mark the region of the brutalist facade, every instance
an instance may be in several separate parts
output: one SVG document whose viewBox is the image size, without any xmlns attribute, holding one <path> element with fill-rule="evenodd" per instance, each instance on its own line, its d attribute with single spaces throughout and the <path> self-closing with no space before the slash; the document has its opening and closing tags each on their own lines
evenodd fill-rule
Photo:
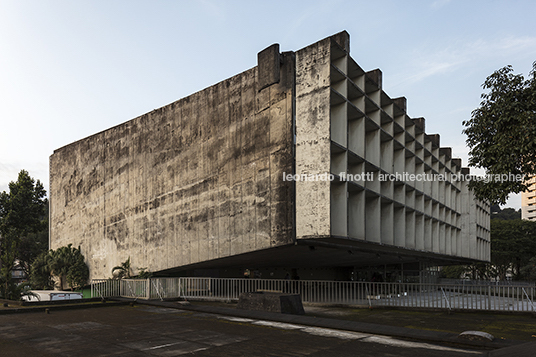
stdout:
<svg viewBox="0 0 536 357">
<path fill-rule="evenodd" d="M 407 117 L 405 98 L 391 98 L 382 90 L 380 70 L 364 72 L 349 55 L 349 34 L 341 32 L 298 51 L 280 53 L 278 44 L 259 52 L 257 66 L 190 96 L 112 128 L 56 150 L 50 159 L 50 245 L 52 249 L 71 243 L 82 248 L 93 278 L 109 277 L 113 267 L 130 257 L 134 267 L 145 267 L 162 275 L 197 274 L 216 276 L 240 276 L 244 270 L 258 270 L 266 277 L 282 278 L 289 271 L 305 279 L 348 279 L 364 272 L 408 271 L 418 272 L 429 266 L 490 260 L 489 205 L 475 199 L 463 178 L 469 173 L 447 148 L 440 148 L 439 135 L 425 134 L 424 119 Z"/>
</svg>

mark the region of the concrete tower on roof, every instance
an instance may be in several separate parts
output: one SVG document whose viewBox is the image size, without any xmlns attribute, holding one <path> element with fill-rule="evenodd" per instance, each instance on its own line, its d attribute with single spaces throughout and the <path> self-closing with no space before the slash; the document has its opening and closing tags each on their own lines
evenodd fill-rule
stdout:
<svg viewBox="0 0 536 357">
<path fill-rule="evenodd" d="M 257 66 L 206 89 L 139 117 L 56 150 L 50 159 L 50 247 L 54 248 L 71 243 L 80 246 L 89 263 L 92 278 L 109 277 L 113 267 L 130 257 L 133 265 L 164 275 L 193 273 L 217 276 L 240 276 L 243 269 L 259 269 L 281 279 L 290 268 L 303 278 L 348 278 L 349 274 L 372 269 L 410 271 L 418 275 L 428 266 L 490 261 L 489 204 L 475 199 L 466 182 L 457 178 L 469 171 L 461 167 L 461 160 L 452 157 L 451 148 L 441 148 L 439 135 L 425 133 L 425 119 L 407 116 L 405 98 L 390 98 L 382 88 L 381 70 L 364 71 L 350 56 L 348 33 L 342 32 L 297 51 L 280 53 L 278 44 L 259 52 Z"/>
</svg>

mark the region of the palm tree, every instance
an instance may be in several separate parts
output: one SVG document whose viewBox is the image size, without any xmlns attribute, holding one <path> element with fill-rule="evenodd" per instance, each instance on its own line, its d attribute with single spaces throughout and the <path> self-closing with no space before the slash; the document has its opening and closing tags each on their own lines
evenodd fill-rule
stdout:
<svg viewBox="0 0 536 357">
<path fill-rule="evenodd" d="M 20 292 L 20 296 L 21 300 L 25 300 L 24 297 L 28 297 L 28 299 L 30 302 L 32 297 L 37 299 L 37 301 L 40 301 L 40 296 L 32 291 L 32 289 L 30 285 L 21 285 L 17 288 Z"/>
<path fill-rule="evenodd" d="M 70 267 L 73 263 L 71 258 L 72 254 L 72 243 L 67 246 L 61 247 L 54 251 L 50 251 L 51 257 L 49 261 L 49 266 L 51 271 L 53 275 L 59 278 L 59 287 L 62 291 L 64 287 L 65 278 L 68 272 Z"/>
<path fill-rule="evenodd" d="M 117 267 L 112 268 L 112 273 L 117 279 L 130 278 L 131 276 L 131 268 L 130 257 L 124 262 L 122 262 L 120 266 L 115 266 Z"/>
<path fill-rule="evenodd" d="M 89 271 L 86 264 L 84 262 L 84 258 L 81 252 L 80 248 L 73 248 L 71 243 L 67 246 L 61 247 L 54 251 L 50 250 L 49 268 L 53 275 L 58 277 L 60 281 L 60 289 L 64 289 L 66 279 L 72 291 L 75 286 L 84 286 L 89 275 Z"/>
</svg>

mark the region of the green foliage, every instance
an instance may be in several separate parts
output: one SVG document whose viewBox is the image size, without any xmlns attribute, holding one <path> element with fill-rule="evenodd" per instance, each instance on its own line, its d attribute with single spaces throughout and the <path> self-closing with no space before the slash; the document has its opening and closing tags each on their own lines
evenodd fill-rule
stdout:
<svg viewBox="0 0 536 357">
<path fill-rule="evenodd" d="M 19 173 L 17 182 L 9 182 L 9 193 L 4 192 L 0 193 L 0 232 L 3 236 L 10 231 L 15 231 L 21 236 L 30 233 L 36 233 L 49 225 L 43 219 L 45 215 L 48 202 L 45 197 L 46 193 L 43 186 L 39 180 L 36 181 L 30 177 L 27 171 L 23 170 Z"/>
<path fill-rule="evenodd" d="M 67 246 L 61 247 L 56 250 L 52 250 L 48 253 L 50 254 L 49 266 L 51 274 L 59 278 L 59 285 L 61 290 L 65 286 L 65 282 L 67 282 L 71 289 L 83 287 L 86 284 L 89 277 L 89 269 L 84 261 L 84 257 L 81 253 L 80 248 L 73 248 L 71 243 Z"/>
<path fill-rule="evenodd" d="M 480 263 L 475 263 L 468 266 L 468 271 L 466 272 L 466 276 L 473 280 L 482 279 L 486 280 L 491 278 L 494 277 L 492 272 L 491 270 L 491 266 L 489 263 L 485 263 L 479 262 Z"/>
<path fill-rule="evenodd" d="M 33 262 L 42 252 L 47 252 L 49 243 L 48 222 L 48 211 L 43 220 L 44 228 L 40 231 L 33 233 L 29 233 L 26 235 L 21 237 L 17 251 L 17 259 L 20 261 L 21 265 L 24 269 L 26 274 L 29 275 L 31 262 Z"/>
<path fill-rule="evenodd" d="M 508 275 L 512 275 L 513 280 L 536 280 L 536 222 L 518 219 L 491 219 L 491 263 L 477 263 L 470 265 L 447 266 L 441 269 L 441 277 L 455 279 L 465 278 L 476 279 L 489 279 L 493 278 L 505 281 Z"/>
<path fill-rule="evenodd" d="M 469 165 L 486 169 L 486 174 L 497 175 L 495 174 L 532 175 L 536 174 L 536 61 L 527 81 L 521 74 L 515 75 L 510 65 L 496 71 L 488 77 L 482 86 L 487 92 L 481 95 L 482 101 L 479 108 L 475 109 L 472 113 L 471 119 L 462 123 L 466 127 L 463 131 L 467 136 L 466 142 L 470 149 Z M 477 197 L 496 203 L 504 204 L 510 193 L 519 193 L 527 189 L 526 183 L 512 180 L 504 182 L 495 182 L 472 181 L 470 185 Z"/>
<path fill-rule="evenodd" d="M 491 268 L 493 271 L 493 275 L 502 280 L 506 279 L 507 272 L 511 271 L 514 280 L 520 280 L 529 278 L 522 273 L 522 268 L 528 264 L 536 252 L 536 222 L 524 220 L 501 220 L 491 219 Z"/>
<path fill-rule="evenodd" d="M 489 279 L 494 277 L 491 271 L 491 265 L 488 263 L 475 263 L 470 265 L 458 265 L 443 267 L 441 271 L 440 277 L 450 279 L 462 279 L 466 278 L 475 280 L 480 279 Z"/>
<path fill-rule="evenodd" d="M 49 252 L 43 252 L 32 262 L 30 272 L 30 283 L 32 288 L 40 290 L 50 290 L 54 288 L 54 280 L 53 282 L 50 266 L 50 262 L 52 257 Z"/>
<path fill-rule="evenodd" d="M 131 267 L 130 256 L 126 261 L 121 263 L 122 264 L 113 268 L 112 269 L 112 274 L 115 279 L 121 279 L 125 278 L 127 279 L 131 277 Z"/>
<path fill-rule="evenodd" d="M 147 268 L 139 268 L 138 275 L 133 277 L 131 273 L 132 270 L 130 257 L 124 262 L 123 262 L 118 266 L 112 268 L 112 274 L 114 279 L 128 279 L 132 278 L 141 279 L 147 279 L 152 277 L 153 273 L 147 270 Z"/>
<path fill-rule="evenodd" d="M 12 281 L 11 275 L 14 264 L 17 259 L 27 272 L 30 262 L 43 250 L 47 250 L 48 240 L 48 222 L 46 218 L 46 211 L 48 202 L 45 197 L 46 193 L 41 182 L 30 177 L 27 171 L 21 169 L 16 182 L 9 182 L 9 192 L 0 192 L 0 273 L 3 282 L 0 291 L 0 295 L 6 298 L 18 298 L 17 290 Z"/>
<path fill-rule="evenodd" d="M 86 285 L 89 277 L 89 269 L 79 248 L 73 248 L 70 243 L 68 246 L 61 247 L 56 250 L 51 250 L 38 256 L 32 264 L 30 277 L 30 281 L 34 289 L 52 289 L 54 286 L 53 276 L 59 278 L 59 288 L 63 289 L 66 281 L 71 289 L 80 289 Z"/>
<path fill-rule="evenodd" d="M 451 266 L 446 266 L 441 268 L 440 278 L 455 279 L 460 279 L 464 278 L 464 275 L 469 271 L 469 267 L 466 265 L 455 265 Z"/>
<path fill-rule="evenodd" d="M 512 208 L 508 208 L 502 209 L 497 205 L 493 205 L 492 207 L 491 205 L 491 218 L 493 219 L 506 220 L 517 220 L 521 219 L 521 209 L 516 210 Z"/>
<path fill-rule="evenodd" d="M 536 281 L 536 255 L 529 260 L 528 264 L 521 268 L 521 272 L 523 276 L 532 281 Z"/>
<path fill-rule="evenodd" d="M 25 296 L 35 297 L 38 300 L 40 300 L 40 296 L 30 290 L 33 288 L 30 285 L 26 284 L 22 284 L 17 287 L 18 293 L 17 291 L 17 296 L 20 296 L 21 301 Z"/>
<path fill-rule="evenodd" d="M 152 277 L 153 275 L 153 273 L 149 271 L 147 271 L 147 268 L 141 268 L 140 267 L 139 272 L 136 278 L 143 279 L 148 279 Z"/>
<path fill-rule="evenodd" d="M 89 278 L 89 269 L 84 260 L 83 255 L 79 254 L 76 261 L 69 269 L 66 276 L 67 282 L 72 289 L 77 289 L 77 290 L 81 289 L 86 285 Z"/>
<path fill-rule="evenodd" d="M 12 272 L 13 268 L 16 258 L 16 241 L 12 237 L 8 236 L 2 236 L 2 247 L 1 258 L 2 264 L 0 270 L 0 274 L 2 277 L 2 285 L 0 288 L 0 296 L 7 299 L 17 299 L 17 296 L 13 294 L 15 294 L 15 288 L 16 286 L 12 280 Z"/>
</svg>

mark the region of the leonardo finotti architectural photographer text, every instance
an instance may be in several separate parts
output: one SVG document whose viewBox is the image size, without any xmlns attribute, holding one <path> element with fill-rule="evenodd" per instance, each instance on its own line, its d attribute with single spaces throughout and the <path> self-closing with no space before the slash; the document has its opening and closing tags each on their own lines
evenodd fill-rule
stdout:
<svg viewBox="0 0 536 357">
<path fill-rule="evenodd" d="M 515 175 L 511 174 L 478 175 L 450 174 L 418 174 L 405 172 L 401 173 L 390 174 L 384 173 L 364 172 L 357 174 L 349 174 L 342 171 L 337 177 L 342 181 L 353 181 L 357 182 L 361 181 L 370 182 L 376 180 L 381 182 L 390 181 L 410 181 L 414 182 L 425 181 L 469 181 L 473 180 L 486 182 L 496 182 L 500 183 L 512 181 L 523 182 L 524 176 L 520 174 Z M 313 174 L 290 174 L 283 172 L 283 181 L 299 181 L 303 182 L 310 181 L 334 181 L 337 176 L 331 173 Z"/>
</svg>

